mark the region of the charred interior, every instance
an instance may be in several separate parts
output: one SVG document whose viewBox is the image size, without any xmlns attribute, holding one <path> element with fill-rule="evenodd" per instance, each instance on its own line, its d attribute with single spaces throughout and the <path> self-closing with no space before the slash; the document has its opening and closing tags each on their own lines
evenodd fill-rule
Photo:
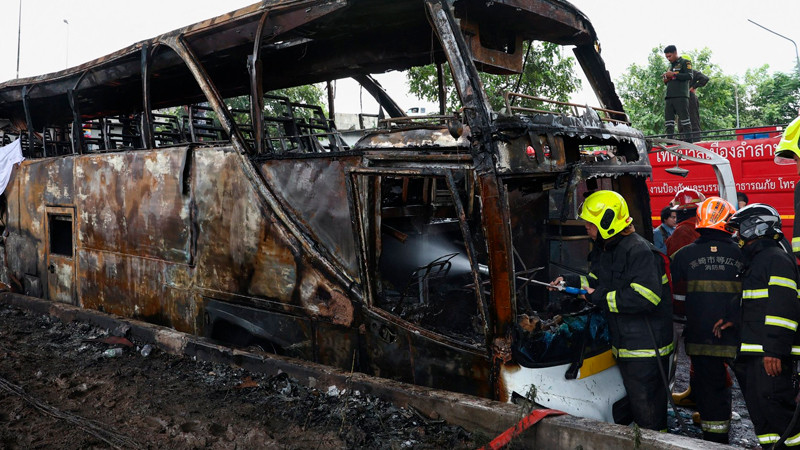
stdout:
<svg viewBox="0 0 800 450">
<path fill-rule="evenodd" d="M 636 227 L 648 237 L 650 211 L 643 179 L 650 173 L 643 136 L 629 125 L 595 45 L 597 39 L 587 18 L 570 4 L 559 0 L 270 0 L 139 43 L 100 59 L 56 73 L 0 83 L 0 118 L 7 119 L 1 143 L 20 141 L 26 161 L 17 168 L 1 203 L 6 233 L 0 279 L 25 293 L 145 320 L 222 341 L 404 381 L 505 400 L 521 389 L 504 379 L 504 372 L 524 373 L 523 369 L 575 364 L 609 350 L 607 330 L 601 316 L 575 297 L 549 291 L 539 284 L 567 272 L 585 275 L 590 241 L 577 215 L 584 196 L 597 189 L 614 189 L 627 197 Z M 572 47 L 602 105 L 596 108 L 530 99 L 511 102 L 501 111 L 490 111 L 479 73 L 512 74 L 521 71 L 523 42 L 541 40 Z M 457 92 L 462 105 L 442 115 L 407 117 L 372 75 L 430 64 L 449 64 L 452 79 L 439 81 Z M 378 126 L 345 137 L 329 115 L 333 106 L 296 101 L 278 89 L 333 81 L 352 77 L 381 104 Z"/>
</svg>

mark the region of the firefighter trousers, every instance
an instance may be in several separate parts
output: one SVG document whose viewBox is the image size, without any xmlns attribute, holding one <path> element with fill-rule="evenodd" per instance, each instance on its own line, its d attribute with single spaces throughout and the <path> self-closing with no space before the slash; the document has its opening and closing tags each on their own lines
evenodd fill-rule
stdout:
<svg viewBox="0 0 800 450">
<path fill-rule="evenodd" d="M 688 97 L 673 97 L 665 99 L 665 126 L 668 137 L 673 137 L 676 122 L 674 118 L 678 115 L 680 127 L 682 134 L 681 138 L 688 141 L 691 134 L 691 121 L 689 115 L 689 101 Z"/>
<path fill-rule="evenodd" d="M 640 427 L 660 431 L 667 431 L 667 391 L 660 373 L 658 362 L 653 356 L 648 358 L 624 359 L 618 359 L 617 361 L 628 396 L 634 421 Z M 663 368 L 668 371 L 671 358 L 667 355 L 661 357 Z"/>
<path fill-rule="evenodd" d="M 775 377 L 771 377 L 766 373 L 761 356 L 739 356 L 736 361 L 734 371 L 743 393 L 750 417 L 753 423 L 755 433 L 763 449 L 771 449 L 774 444 L 786 430 L 792 418 L 795 408 L 795 397 L 797 393 L 792 383 L 793 365 L 788 361 L 783 361 L 781 374 Z M 791 430 L 785 443 L 786 446 L 800 448 L 800 426 L 795 425 L 795 429 Z"/>
<path fill-rule="evenodd" d="M 728 444 L 731 412 L 731 387 L 729 383 L 726 365 L 726 358 L 696 355 L 690 355 L 691 362 L 694 370 L 694 376 L 690 378 L 691 390 L 695 398 L 702 422 L 703 438 L 708 441 Z"/>
</svg>

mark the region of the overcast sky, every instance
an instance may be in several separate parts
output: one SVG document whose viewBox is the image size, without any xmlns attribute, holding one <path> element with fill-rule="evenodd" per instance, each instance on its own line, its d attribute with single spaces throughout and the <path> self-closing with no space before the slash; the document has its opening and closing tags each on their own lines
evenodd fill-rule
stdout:
<svg viewBox="0 0 800 450">
<path fill-rule="evenodd" d="M 756 68 L 768 63 L 772 71 L 791 72 L 797 63 L 795 45 L 747 21 L 750 19 L 796 42 L 800 42 L 800 2 L 792 0 L 673 0 L 664 2 L 645 0 L 574 0 L 573 2 L 592 22 L 601 44 L 602 56 L 613 79 L 617 80 L 631 64 L 645 65 L 652 48 L 661 45 L 675 44 L 680 52 L 707 47 L 712 51 L 712 61 L 719 65 L 725 73 L 742 76 L 748 68 Z"/>
<path fill-rule="evenodd" d="M 658 45 L 675 44 L 680 51 L 710 47 L 714 60 L 726 73 L 741 75 L 748 69 L 767 64 L 774 70 L 786 72 L 793 70 L 796 59 L 793 44 L 750 23 L 746 19 L 751 19 L 795 41 L 800 41 L 800 3 L 796 0 L 674 0 L 667 2 L 643 0 L 574 0 L 574 4 L 586 14 L 592 22 L 602 45 L 602 55 L 613 78 L 617 80 L 630 64 L 645 64 L 651 49 Z M 141 40 L 251 4 L 250 0 L 22 0 L 20 76 L 25 77 L 61 70 L 68 64 L 73 66 L 115 51 Z M 5 25 L 0 31 L 0 80 L 13 79 L 16 74 L 18 0 L 1 0 Z M 338 86 L 337 111 L 359 112 L 358 91 L 348 92 L 345 86 Z M 596 104 L 594 97 L 585 92 L 575 96 L 576 102 Z M 401 85 L 403 77 L 389 75 L 384 82 L 391 85 Z M 403 108 L 414 106 L 414 99 L 399 99 Z M 365 102 L 364 112 L 376 112 L 370 103 Z"/>
</svg>

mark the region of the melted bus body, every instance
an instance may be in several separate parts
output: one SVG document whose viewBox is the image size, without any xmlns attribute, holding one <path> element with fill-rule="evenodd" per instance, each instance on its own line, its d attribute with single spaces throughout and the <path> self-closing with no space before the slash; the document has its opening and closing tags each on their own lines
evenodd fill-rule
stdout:
<svg viewBox="0 0 800 450">
<path fill-rule="evenodd" d="M 139 43 L 89 63 L 52 74 L 0 83 L 0 117 L 8 120 L 3 140 L 21 139 L 25 157 L 3 195 L 2 280 L 23 293 L 155 323 L 240 346 L 258 345 L 266 351 L 416 384 L 508 401 L 517 395 L 582 416 L 625 423 L 624 393 L 601 318 L 575 299 L 550 293 L 527 280 L 547 281 L 566 271 L 585 272 L 590 241 L 577 215 L 584 193 L 600 188 L 617 190 L 627 198 L 636 229 L 651 239 L 649 202 L 645 180 L 651 170 L 642 133 L 630 127 L 599 53 L 589 19 L 567 2 L 552 0 L 278 0 L 266 1 Z M 522 106 L 535 99 L 509 93 L 501 111 L 493 110 L 480 82 L 480 73 L 515 74 L 522 69 L 524 45 L 539 39 L 571 47 L 603 105 L 596 109 L 550 103 Z M 356 140 L 344 140 L 321 107 L 292 101 L 275 90 L 352 77 L 377 99 L 386 119 Z M 450 80 L 441 69 L 440 83 L 456 89 L 461 105 L 458 113 L 407 118 L 370 74 L 431 64 L 449 66 Z M 591 149 L 604 148 L 602 159 Z"/>
</svg>

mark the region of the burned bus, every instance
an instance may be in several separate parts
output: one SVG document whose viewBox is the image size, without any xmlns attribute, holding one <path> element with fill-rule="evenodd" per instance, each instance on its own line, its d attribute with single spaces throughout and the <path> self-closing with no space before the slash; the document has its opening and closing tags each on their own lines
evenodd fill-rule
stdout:
<svg viewBox="0 0 800 450">
<path fill-rule="evenodd" d="M 0 83 L 0 111 L 4 143 L 20 142 L 24 156 L 2 197 L 2 281 L 20 293 L 154 323 L 228 343 L 410 383 L 508 401 L 518 396 L 580 416 L 626 423 L 625 395 L 601 315 L 576 298 L 551 292 L 532 281 L 548 281 L 563 273 L 585 273 L 590 241 L 576 214 L 587 191 L 612 188 L 627 197 L 636 229 L 650 239 L 650 209 L 645 179 L 651 171 L 643 134 L 630 126 L 599 53 L 597 38 L 589 20 L 571 4 L 557 0 L 269 0 L 150 39 L 85 64 L 55 73 Z M 582 107 L 506 93 L 503 108 L 492 110 L 481 80 L 482 73 L 514 75 L 521 71 L 525 44 L 538 41 L 554 42 L 572 50 L 601 103 L 600 108 Z M 379 125 L 348 144 L 320 105 L 304 104 L 275 93 L 281 89 L 349 78 L 354 79 L 382 105 Z M 373 75 L 431 64 L 439 68 L 439 84 L 455 87 L 461 107 L 435 115 L 407 117 Z"/>
</svg>

